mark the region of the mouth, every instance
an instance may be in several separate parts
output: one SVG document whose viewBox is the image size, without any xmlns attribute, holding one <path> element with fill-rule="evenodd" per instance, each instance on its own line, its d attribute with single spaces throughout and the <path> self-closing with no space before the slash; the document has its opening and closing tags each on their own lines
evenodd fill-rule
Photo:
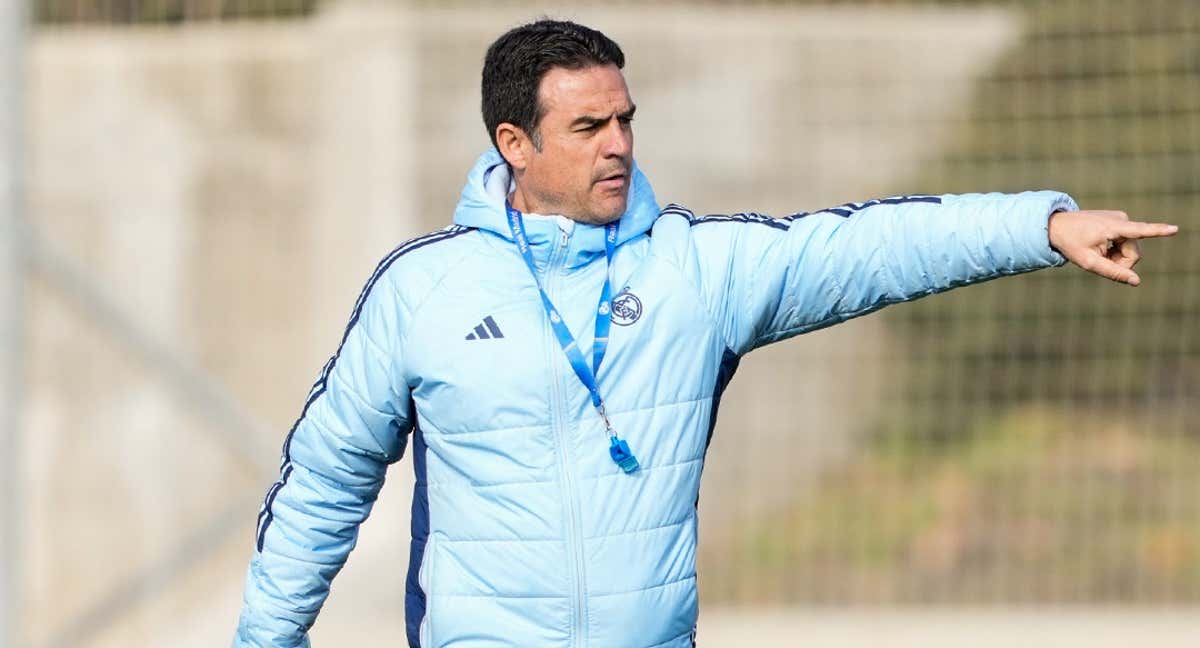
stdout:
<svg viewBox="0 0 1200 648">
<path fill-rule="evenodd" d="M 614 189 L 623 187 L 627 180 L 627 174 L 623 171 L 618 171 L 603 177 L 596 183 L 603 188 L 610 189 Z"/>
</svg>

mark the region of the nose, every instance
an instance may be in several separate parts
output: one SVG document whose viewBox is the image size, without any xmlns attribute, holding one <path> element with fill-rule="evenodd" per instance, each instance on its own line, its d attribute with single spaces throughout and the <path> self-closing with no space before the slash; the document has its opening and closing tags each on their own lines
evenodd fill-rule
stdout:
<svg viewBox="0 0 1200 648">
<path fill-rule="evenodd" d="M 606 127 L 605 139 L 603 153 L 605 157 L 616 157 L 628 161 L 632 156 L 633 137 L 631 124 L 614 117 Z"/>
</svg>

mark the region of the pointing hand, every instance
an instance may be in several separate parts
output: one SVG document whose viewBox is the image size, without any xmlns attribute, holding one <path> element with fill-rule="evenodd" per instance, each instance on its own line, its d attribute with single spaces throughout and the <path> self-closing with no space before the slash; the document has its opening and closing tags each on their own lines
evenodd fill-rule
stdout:
<svg viewBox="0 0 1200 648">
<path fill-rule="evenodd" d="M 1138 239 L 1154 237 L 1174 236 L 1178 231 L 1178 225 L 1130 221 L 1126 213 L 1119 211 L 1092 210 L 1073 212 L 1057 212 L 1050 217 L 1048 228 L 1050 245 L 1073 263 L 1088 271 L 1121 283 L 1137 286 L 1141 283 L 1140 278 L 1132 269 L 1141 257 Z"/>
</svg>

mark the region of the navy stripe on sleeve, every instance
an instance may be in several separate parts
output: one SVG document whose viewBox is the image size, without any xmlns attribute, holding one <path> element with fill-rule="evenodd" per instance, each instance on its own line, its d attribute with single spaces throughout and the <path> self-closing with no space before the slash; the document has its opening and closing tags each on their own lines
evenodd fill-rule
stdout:
<svg viewBox="0 0 1200 648">
<path fill-rule="evenodd" d="M 673 203 L 660 210 L 660 216 L 671 214 L 683 216 L 688 220 L 690 227 L 708 223 L 753 223 L 787 231 L 791 224 L 783 220 L 756 213 L 738 213 L 729 215 L 719 214 L 714 214 L 698 217 L 690 210 Z"/>
<path fill-rule="evenodd" d="M 942 200 L 940 196 L 920 195 L 901 196 L 871 200 L 859 203 L 848 203 L 812 212 L 799 212 L 780 219 L 757 213 L 715 214 L 698 217 L 691 210 L 674 203 L 668 205 L 660 211 L 660 215 L 677 215 L 685 217 L 691 226 L 709 223 L 755 223 L 782 230 L 788 230 L 792 222 L 814 214 L 830 213 L 847 218 L 856 213 L 877 205 L 893 205 L 918 202 L 936 204 L 941 204 Z"/>
<path fill-rule="evenodd" d="M 798 220 L 810 215 L 822 213 L 832 213 L 847 218 L 858 212 L 877 205 L 891 205 L 922 202 L 921 203 L 941 204 L 942 200 L 939 196 L 921 195 L 906 195 L 902 196 L 870 200 L 860 203 L 848 203 L 812 212 L 801 212 L 787 216 L 782 220 L 789 221 Z"/>
</svg>

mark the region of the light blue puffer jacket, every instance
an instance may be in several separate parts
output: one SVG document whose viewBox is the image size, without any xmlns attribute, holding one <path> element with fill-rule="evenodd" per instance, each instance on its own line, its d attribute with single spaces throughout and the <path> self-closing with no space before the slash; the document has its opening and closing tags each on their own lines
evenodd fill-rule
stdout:
<svg viewBox="0 0 1200 648">
<path fill-rule="evenodd" d="M 893 197 L 777 219 L 751 214 L 700 217 L 677 205 L 660 210 L 645 178 L 636 170 L 612 268 L 615 323 L 598 381 L 614 426 L 638 456 L 642 469 L 626 475 L 610 459 L 603 426 L 548 325 L 534 282 L 511 240 L 503 204 L 510 185 L 509 170 L 492 150 L 473 167 L 450 227 L 402 244 L 381 262 L 358 299 L 341 344 L 321 373 L 284 445 L 282 469 L 261 510 L 235 646 L 301 646 L 383 483 L 385 470 L 411 445 L 416 476 L 406 610 L 409 644 L 424 647 L 672 647 L 693 645 L 698 609 L 695 575 L 696 507 L 701 473 L 721 394 L 742 355 L 757 347 L 955 286 L 1065 263 L 1048 244 L 1047 221 L 1053 211 L 1077 209 L 1069 196 L 1055 192 Z M 591 349 L 595 309 L 605 271 L 603 229 L 558 218 L 528 218 L 526 224 L 541 280 L 583 349 Z"/>
</svg>

